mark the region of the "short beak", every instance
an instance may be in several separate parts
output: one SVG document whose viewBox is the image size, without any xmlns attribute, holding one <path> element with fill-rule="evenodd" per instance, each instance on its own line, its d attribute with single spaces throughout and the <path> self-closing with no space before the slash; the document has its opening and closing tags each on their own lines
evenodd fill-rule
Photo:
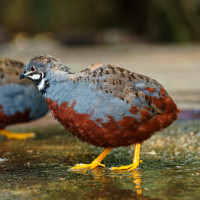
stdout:
<svg viewBox="0 0 200 200">
<path fill-rule="evenodd" d="M 19 79 L 21 79 L 26 78 L 26 74 L 25 76 L 24 72 L 22 72 L 19 77 Z"/>
</svg>

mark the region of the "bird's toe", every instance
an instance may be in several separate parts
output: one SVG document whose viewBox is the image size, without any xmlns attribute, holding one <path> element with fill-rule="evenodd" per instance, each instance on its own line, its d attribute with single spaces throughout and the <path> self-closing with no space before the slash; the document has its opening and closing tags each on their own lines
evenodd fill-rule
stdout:
<svg viewBox="0 0 200 200">
<path fill-rule="evenodd" d="M 135 163 L 133 164 L 124 166 L 116 167 L 112 167 L 111 169 L 112 171 L 119 170 L 126 170 L 131 171 L 137 168 L 138 166 L 139 168 L 139 163 Z M 140 162 L 141 163 L 142 163 L 141 159 Z"/>
<path fill-rule="evenodd" d="M 100 163 L 93 163 L 89 164 L 76 164 L 73 168 L 72 166 L 71 170 L 86 170 L 84 169 L 88 170 L 93 169 L 99 166 L 104 167 L 105 167 L 105 165 Z"/>
</svg>

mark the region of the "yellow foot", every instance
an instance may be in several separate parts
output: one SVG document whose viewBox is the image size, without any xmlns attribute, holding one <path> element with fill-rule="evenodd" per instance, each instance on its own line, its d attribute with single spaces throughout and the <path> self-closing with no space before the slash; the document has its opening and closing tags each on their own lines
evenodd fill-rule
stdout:
<svg viewBox="0 0 200 200">
<path fill-rule="evenodd" d="M 10 131 L 4 130 L 0 130 L 0 134 L 4 135 L 5 136 L 9 139 L 11 139 L 24 140 L 30 138 L 34 138 L 35 136 L 35 134 L 33 133 L 15 133 Z"/>
<path fill-rule="evenodd" d="M 141 160 L 137 163 L 136 163 L 129 165 L 118 167 L 113 167 L 110 169 L 114 171 L 115 170 L 126 170 L 130 171 L 136 169 L 138 166 L 139 168 L 139 163 L 143 163 L 143 161 Z"/>
<path fill-rule="evenodd" d="M 113 149 L 109 147 L 110 148 L 106 148 L 91 164 L 78 164 L 71 168 L 71 170 L 81 170 L 86 171 L 92 169 L 93 169 L 99 166 L 104 167 L 106 166 L 103 164 L 101 164 L 102 160 L 106 157 L 106 155 Z"/>
<path fill-rule="evenodd" d="M 76 164 L 73 168 L 72 166 L 71 170 L 82 170 L 80 169 L 86 170 L 84 169 L 88 170 L 93 169 L 99 166 L 104 167 L 105 167 L 105 165 L 100 163 L 93 163 L 93 162 L 90 164 Z"/>
</svg>

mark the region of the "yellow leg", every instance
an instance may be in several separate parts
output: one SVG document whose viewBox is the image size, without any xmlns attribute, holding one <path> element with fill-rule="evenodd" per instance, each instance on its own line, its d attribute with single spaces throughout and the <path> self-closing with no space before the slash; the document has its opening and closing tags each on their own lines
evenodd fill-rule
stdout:
<svg viewBox="0 0 200 200">
<path fill-rule="evenodd" d="M 1 129 L 0 130 L 0 134 L 1 134 L 5 136 L 9 139 L 13 139 L 24 140 L 28 138 L 34 138 L 35 136 L 35 134 L 33 133 L 16 133 L 9 131 Z"/>
<path fill-rule="evenodd" d="M 133 164 L 125 166 L 117 167 L 112 167 L 111 170 L 128 170 L 130 171 L 137 168 L 138 166 L 139 168 L 139 163 L 143 163 L 141 162 L 143 161 L 139 160 L 140 150 L 140 143 L 136 143 L 135 145 L 135 149 L 134 154 Z"/>
<path fill-rule="evenodd" d="M 105 166 L 104 164 L 101 164 L 102 161 L 106 156 L 113 148 L 106 148 L 91 164 L 76 164 L 73 168 L 72 166 L 71 170 L 76 170 L 87 169 L 87 170 L 96 168 L 98 166 L 106 167 Z"/>
</svg>

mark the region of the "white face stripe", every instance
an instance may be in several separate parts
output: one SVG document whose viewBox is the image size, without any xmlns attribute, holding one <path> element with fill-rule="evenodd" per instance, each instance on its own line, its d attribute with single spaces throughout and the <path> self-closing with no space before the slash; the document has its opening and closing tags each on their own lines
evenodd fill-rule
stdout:
<svg viewBox="0 0 200 200">
<path fill-rule="evenodd" d="M 39 91 L 40 90 L 44 89 L 45 85 L 46 78 L 43 78 L 37 87 L 38 87 Z"/>
<path fill-rule="evenodd" d="M 30 75 L 26 76 L 29 77 L 34 80 L 39 80 L 40 78 L 40 74 L 32 74 L 34 75 Z"/>
</svg>

